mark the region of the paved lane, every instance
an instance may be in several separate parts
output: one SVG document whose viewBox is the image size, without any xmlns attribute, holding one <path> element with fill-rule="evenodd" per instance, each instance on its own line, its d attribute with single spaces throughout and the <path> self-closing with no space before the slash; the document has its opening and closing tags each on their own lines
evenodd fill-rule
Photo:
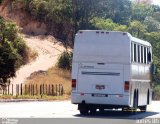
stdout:
<svg viewBox="0 0 160 124">
<path fill-rule="evenodd" d="M 103 113 L 97 112 L 97 114 L 93 116 L 90 115 L 86 116 L 82 116 L 80 115 L 78 110 L 77 109 L 77 105 L 73 105 L 70 101 L 53 101 L 51 102 L 14 102 L 0 103 L 0 118 L 90 118 L 105 119 L 103 118 L 110 119 L 128 119 L 133 120 L 137 119 L 150 118 L 160 118 L 160 101 L 153 101 L 151 105 L 147 107 L 149 108 L 148 109 L 146 113 L 139 113 L 136 115 L 126 115 L 124 114 L 120 111 L 106 111 Z"/>
</svg>

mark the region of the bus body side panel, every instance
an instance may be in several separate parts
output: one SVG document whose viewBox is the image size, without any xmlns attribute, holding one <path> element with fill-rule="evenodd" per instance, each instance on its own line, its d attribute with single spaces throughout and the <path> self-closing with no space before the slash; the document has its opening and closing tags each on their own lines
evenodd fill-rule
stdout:
<svg viewBox="0 0 160 124">
<path fill-rule="evenodd" d="M 149 65 L 139 64 L 132 64 L 131 67 L 131 74 L 132 72 L 131 79 L 132 89 L 132 93 L 130 97 L 132 98 L 130 98 L 131 100 L 131 107 L 133 104 L 133 99 L 134 95 L 133 97 L 135 90 L 138 94 L 138 106 L 140 106 L 147 105 L 147 101 L 148 89 L 149 91 L 149 96 L 150 94 L 149 100 L 150 102 L 148 103 L 151 103 L 151 96 L 152 92 L 150 84 L 151 83 L 150 76 L 150 65 L 148 64 Z"/>
</svg>

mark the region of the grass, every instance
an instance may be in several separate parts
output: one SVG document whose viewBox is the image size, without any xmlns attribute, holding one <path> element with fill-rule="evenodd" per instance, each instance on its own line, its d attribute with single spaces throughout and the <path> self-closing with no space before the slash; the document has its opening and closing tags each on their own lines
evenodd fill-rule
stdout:
<svg viewBox="0 0 160 124">
<path fill-rule="evenodd" d="M 70 71 L 65 70 L 57 68 L 58 67 L 53 67 L 49 69 L 45 74 L 43 73 L 44 74 L 39 74 L 34 76 L 34 75 L 29 78 L 26 82 L 26 84 L 32 84 L 36 85 L 37 83 L 37 85 L 44 84 L 48 84 L 46 85 L 52 84 L 56 85 L 57 84 L 62 84 L 64 89 L 64 94 L 70 96 L 71 92 L 71 76 Z"/>
<path fill-rule="evenodd" d="M 5 100 L 6 98 L 6 100 L 11 99 L 21 99 L 25 100 L 26 99 L 41 100 L 45 100 L 49 101 L 56 100 L 68 100 L 69 98 L 69 96 L 68 95 L 58 96 L 50 96 L 42 95 L 44 96 L 37 95 L 39 96 L 33 96 L 25 95 L 19 96 L 5 95 L 1 95 L 0 98 L 1 99 Z"/>
<path fill-rule="evenodd" d="M 32 96 L 26 95 L 18 96 L 6 95 L 2 95 L 1 94 L 0 99 L 6 100 L 4 99 L 25 99 L 23 100 L 27 99 L 31 99 L 35 100 L 33 99 L 38 100 L 49 100 L 47 101 L 54 100 L 66 100 L 70 98 L 69 95 L 57 96 L 48 96 L 44 95 L 40 96 L 41 95 L 36 96 Z"/>
<path fill-rule="evenodd" d="M 71 75 L 70 71 L 65 70 L 57 68 L 58 67 L 53 67 L 46 71 L 45 74 L 43 70 L 42 73 L 35 73 L 29 77 L 26 81 L 27 88 L 28 90 L 28 86 L 31 84 L 35 86 L 36 84 L 38 87 L 42 84 L 44 84 L 44 86 L 49 85 L 54 85 L 62 84 L 63 88 L 63 94 L 62 96 L 58 96 L 46 95 L 46 91 L 44 90 L 45 92 L 41 97 L 40 92 L 40 88 L 39 87 L 38 89 L 38 91 L 34 90 L 35 91 L 39 93 L 37 94 L 39 95 L 26 95 L 24 91 L 23 93 L 24 95 L 15 96 L 9 95 L 0 95 L 0 99 L 32 99 L 53 100 L 65 100 L 70 98 L 71 90 Z M 25 88 L 24 86 L 26 85 L 23 85 L 23 92 Z M 26 93 L 29 94 L 30 94 L 27 89 Z M 59 93 L 59 90 L 58 91 Z"/>
</svg>

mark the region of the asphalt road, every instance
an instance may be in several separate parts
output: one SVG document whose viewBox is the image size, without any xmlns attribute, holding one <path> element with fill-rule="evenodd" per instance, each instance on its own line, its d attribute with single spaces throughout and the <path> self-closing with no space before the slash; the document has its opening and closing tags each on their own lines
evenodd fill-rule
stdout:
<svg viewBox="0 0 160 124">
<path fill-rule="evenodd" d="M 151 119 L 160 118 L 160 101 L 153 101 L 151 105 L 148 106 L 147 110 L 148 111 L 144 113 L 140 113 L 140 112 L 135 115 L 127 115 L 118 110 L 111 111 L 107 110 L 103 113 L 97 112 L 98 113 L 94 115 L 90 115 L 84 116 L 80 115 L 78 110 L 77 109 L 77 105 L 73 105 L 70 101 L 54 101 L 50 102 L 1 102 L 0 105 L 0 118 L 38 118 L 36 119 L 45 118 L 49 119 L 58 118 L 80 118 L 82 122 L 83 119 L 88 120 L 88 119 L 93 121 L 94 119 L 94 122 L 98 121 L 98 123 L 102 120 L 106 122 L 111 123 L 123 122 L 123 124 L 127 123 L 131 123 L 131 122 L 135 123 L 139 123 L 139 120 L 146 119 Z M 156 121 L 153 123 L 160 123 L 160 119 Z M 152 122 L 150 121 L 148 120 L 148 122 Z"/>
</svg>

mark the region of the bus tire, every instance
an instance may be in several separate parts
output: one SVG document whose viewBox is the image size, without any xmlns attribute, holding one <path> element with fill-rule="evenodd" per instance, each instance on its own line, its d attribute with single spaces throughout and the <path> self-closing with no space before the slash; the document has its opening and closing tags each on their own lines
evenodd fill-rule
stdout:
<svg viewBox="0 0 160 124">
<path fill-rule="evenodd" d="M 135 90 L 133 100 L 133 107 L 130 107 L 128 111 L 129 111 L 130 114 L 135 115 L 137 113 L 138 103 L 138 92 L 137 94 Z"/>
<path fill-rule="evenodd" d="M 88 114 L 88 110 L 86 109 L 87 110 L 81 109 L 83 110 L 79 110 L 81 115 L 87 115 Z"/>
<path fill-rule="evenodd" d="M 96 108 L 91 108 L 90 110 L 90 114 L 93 115 L 96 113 Z"/>
<path fill-rule="evenodd" d="M 140 112 L 146 112 L 147 108 L 147 105 L 143 105 L 145 106 L 141 106 L 138 108 L 142 111 Z"/>
<path fill-rule="evenodd" d="M 78 108 L 79 110 L 81 115 L 87 115 L 89 111 L 89 110 L 86 104 L 78 104 Z"/>
<path fill-rule="evenodd" d="M 147 96 L 147 105 L 149 105 L 150 99 L 150 94 L 148 89 Z"/>
</svg>

